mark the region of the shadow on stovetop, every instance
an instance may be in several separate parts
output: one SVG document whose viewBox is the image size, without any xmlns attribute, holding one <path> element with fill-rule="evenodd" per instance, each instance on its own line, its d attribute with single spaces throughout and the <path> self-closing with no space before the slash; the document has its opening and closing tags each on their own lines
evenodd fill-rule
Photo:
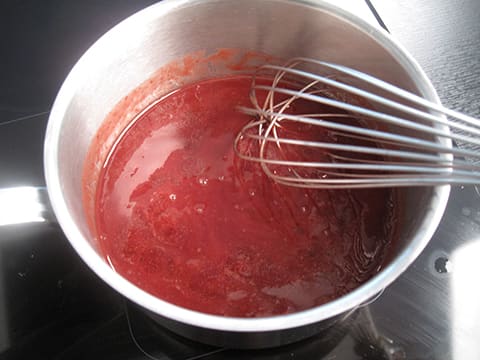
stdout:
<svg viewBox="0 0 480 360">
<path fill-rule="evenodd" d="M 246 350 L 224 349 L 198 343 L 182 337 L 160 326 L 134 305 L 124 301 L 124 313 L 111 319 L 54 358 L 57 360 L 94 359 L 113 359 L 117 360 L 128 359 L 194 360 L 200 359 L 207 360 L 215 360 L 228 359 L 236 360 L 253 359 L 268 360 L 297 359 L 329 359 L 388 360 L 405 359 L 404 352 L 396 347 L 387 339 L 378 334 L 368 310 L 368 306 L 361 309 L 340 326 L 297 343 L 282 347 L 258 350 Z"/>
</svg>

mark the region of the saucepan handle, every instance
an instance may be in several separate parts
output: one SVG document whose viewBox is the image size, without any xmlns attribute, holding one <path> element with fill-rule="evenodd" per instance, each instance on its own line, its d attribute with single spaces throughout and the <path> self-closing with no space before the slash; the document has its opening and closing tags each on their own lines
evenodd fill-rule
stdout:
<svg viewBox="0 0 480 360">
<path fill-rule="evenodd" d="M 50 203 L 46 187 L 38 186 L 19 186 L 19 187 L 0 188 L 0 226 L 12 225 L 26 223 L 37 223 L 44 222 L 58 224 Z"/>
</svg>

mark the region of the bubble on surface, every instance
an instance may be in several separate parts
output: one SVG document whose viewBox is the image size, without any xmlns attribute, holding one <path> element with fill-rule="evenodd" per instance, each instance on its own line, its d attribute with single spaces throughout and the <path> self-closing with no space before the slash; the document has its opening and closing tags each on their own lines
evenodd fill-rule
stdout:
<svg viewBox="0 0 480 360">
<path fill-rule="evenodd" d="M 205 210 L 205 204 L 201 203 L 200 204 L 196 204 L 194 207 L 195 212 L 199 214 L 203 214 Z"/>
</svg>

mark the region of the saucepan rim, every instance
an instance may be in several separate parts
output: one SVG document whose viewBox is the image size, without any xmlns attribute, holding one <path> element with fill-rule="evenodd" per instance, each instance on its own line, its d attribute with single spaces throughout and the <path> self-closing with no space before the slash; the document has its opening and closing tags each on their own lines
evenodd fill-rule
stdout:
<svg viewBox="0 0 480 360">
<path fill-rule="evenodd" d="M 102 279 L 117 291 L 144 308 L 158 315 L 184 323 L 204 328 L 234 332 L 264 332 L 295 328 L 315 323 L 352 310 L 382 290 L 395 280 L 418 256 L 430 240 L 440 221 L 448 201 L 450 186 L 446 185 L 435 187 L 432 192 L 432 208 L 429 214 L 428 224 L 422 227 L 408 246 L 386 267 L 364 284 L 351 292 L 331 302 L 306 310 L 290 314 L 270 317 L 252 318 L 234 318 L 207 314 L 183 308 L 155 297 L 137 287 L 112 270 L 82 234 L 75 222 L 63 194 L 58 165 L 59 157 L 59 142 L 62 129 L 63 119 L 75 94 L 82 77 L 85 59 L 99 47 L 105 46 L 119 28 L 133 26 L 137 22 L 142 22 L 149 19 L 167 16 L 170 11 L 186 6 L 193 6 L 197 3 L 206 3 L 198 0 L 166 0 L 146 8 L 128 18 L 113 28 L 98 40 L 77 63 L 66 78 L 55 100 L 49 119 L 45 139 L 44 164 L 47 187 L 54 212 L 62 229 L 75 250 L 87 265 Z M 426 98 L 435 102 L 441 103 L 431 83 L 419 65 L 403 47 L 385 31 L 338 7 L 320 0 L 272 0 L 281 3 L 292 3 L 326 11 L 368 34 L 387 50 L 402 65 Z"/>
</svg>

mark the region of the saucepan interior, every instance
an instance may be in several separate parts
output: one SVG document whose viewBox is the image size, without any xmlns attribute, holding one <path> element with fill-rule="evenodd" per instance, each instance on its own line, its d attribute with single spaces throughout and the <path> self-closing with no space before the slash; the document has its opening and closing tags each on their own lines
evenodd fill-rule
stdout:
<svg viewBox="0 0 480 360">
<path fill-rule="evenodd" d="M 162 67 L 192 54 L 208 57 L 222 49 L 237 49 L 239 54 L 250 52 L 262 53 L 277 59 L 287 59 L 298 56 L 316 58 L 353 67 L 381 78 L 434 101 L 438 101 L 430 82 L 412 58 L 386 34 L 357 18 L 321 1 L 265 0 L 211 0 L 203 1 L 167 0 L 139 12 L 115 27 L 94 44 L 77 63 L 60 90 L 50 116 L 45 145 L 45 167 L 48 188 L 54 210 L 62 228 L 73 246 L 90 268 L 115 289 L 150 312 L 167 326 L 192 338 L 225 346 L 248 347 L 274 346 L 298 340 L 329 324 L 329 320 L 340 318 L 385 287 L 401 274 L 427 244 L 442 216 L 449 193 L 449 187 L 417 188 L 400 189 L 403 200 L 397 244 L 387 266 L 377 275 L 359 288 L 344 297 L 310 310 L 284 316 L 253 319 L 230 318 L 203 314 L 175 306 L 147 294 L 114 272 L 105 262 L 89 225 L 91 214 L 85 211 L 82 190 L 83 171 L 86 165 L 97 171 L 102 167 L 101 156 L 94 161 L 88 158 L 88 151 L 106 117 L 123 98 L 149 79 Z M 106 136 L 99 150 L 106 154 L 122 124 L 113 124 L 111 136 Z M 156 97 L 177 87 L 179 83 L 169 78 L 156 88 Z M 142 95 L 132 101 L 131 117 L 135 115 L 134 110 L 152 101 Z M 200 75 L 190 73 L 184 75 L 183 82 L 194 82 Z M 230 68 L 213 69 L 211 76 L 227 74 Z M 90 178 L 86 186 L 93 190 L 96 185 L 96 178 Z"/>
</svg>

